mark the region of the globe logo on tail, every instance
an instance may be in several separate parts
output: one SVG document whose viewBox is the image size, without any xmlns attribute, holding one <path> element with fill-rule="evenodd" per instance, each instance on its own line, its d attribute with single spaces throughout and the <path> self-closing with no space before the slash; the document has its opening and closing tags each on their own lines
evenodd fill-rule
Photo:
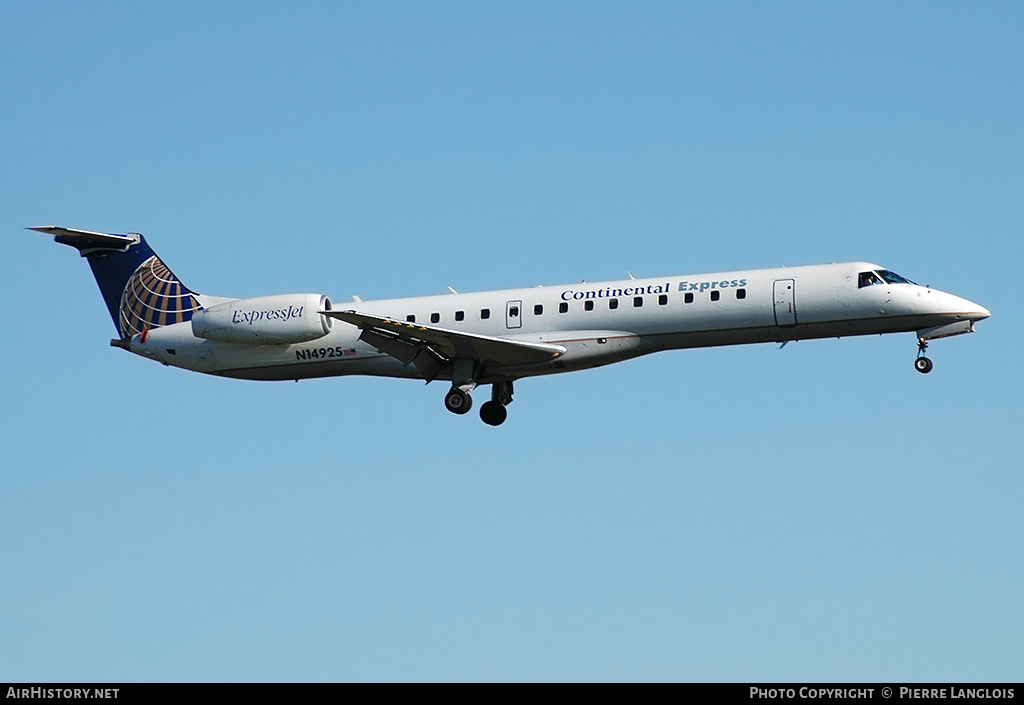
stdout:
<svg viewBox="0 0 1024 705">
<path fill-rule="evenodd" d="M 128 338 L 147 330 L 191 320 L 193 312 L 201 308 L 197 299 L 173 274 L 155 254 L 142 263 L 126 283 L 119 306 L 119 327 L 122 337 Z"/>
</svg>

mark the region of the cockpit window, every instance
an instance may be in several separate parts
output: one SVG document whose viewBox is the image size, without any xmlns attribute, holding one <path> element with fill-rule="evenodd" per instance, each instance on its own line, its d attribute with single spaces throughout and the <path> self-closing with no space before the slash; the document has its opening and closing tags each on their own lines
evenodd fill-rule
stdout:
<svg viewBox="0 0 1024 705">
<path fill-rule="evenodd" d="M 876 273 L 887 282 L 895 284 L 896 283 L 914 284 L 915 283 L 893 272 L 886 270 L 881 270 Z"/>
<path fill-rule="evenodd" d="M 868 271 L 859 273 L 858 287 L 861 288 L 882 283 L 882 281 L 874 272 Z"/>
<path fill-rule="evenodd" d="M 858 287 L 862 288 L 873 285 L 886 283 L 895 284 L 914 284 L 914 282 L 891 271 L 887 270 L 878 270 L 874 271 L 862 272 L 859 274 Z"/>
</svg>

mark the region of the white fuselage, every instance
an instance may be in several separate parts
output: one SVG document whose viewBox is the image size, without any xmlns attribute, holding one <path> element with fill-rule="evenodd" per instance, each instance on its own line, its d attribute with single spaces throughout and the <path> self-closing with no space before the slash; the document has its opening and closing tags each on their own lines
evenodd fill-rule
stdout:
<svg viewBox="0 0 1024 705">
<path fill-rule="evenodd" d="M 851 263 L 669 277 L 358 302 L 335 308 L 350 307 L 358 312 L 450 330 L 523 342 L 559 344 L 567 351 L 548 362 L 510 367 L 491 367 L 481 371 L 477 384 L 593 367 L 661 350 L 897 332 L 922 331 L 951 326 L 933 337 L 970 331 L 973 322 L 988 317 L 989 311 L 970 301 L 916 284 L 881 282 L 863 287 L 859 274 L 882 269 L 875 264 Z M 197 338 L 188 322 L 150 330 L 143 343 L 138 334 L 125 345 L 133 352 L 176 366 L 201 372 L 256 380 L 285 380 L 353 374 L 421 378 L 420 371 L 360 340 L 361 329 L 339 320 L 324 337 L 304 343 L 248 345 Z"/>
</svg>

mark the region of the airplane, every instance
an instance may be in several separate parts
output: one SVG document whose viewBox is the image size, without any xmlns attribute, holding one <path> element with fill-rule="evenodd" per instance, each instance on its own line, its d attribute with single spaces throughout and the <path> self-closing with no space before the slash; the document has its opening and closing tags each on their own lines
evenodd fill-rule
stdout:
<svg viewBox="0 0 1024 705">
<path fill-rule="evenodd" d="M 876 264 L 857 262 L 653 278 L 481 292 L 371 301 L 359 300 L 337 307 L 327 295 L 306 293 L 237 299 L 193 293 L 172 273 L 139 233 L 113 234 L 53 226 L 30 227 L 78 250 L 90 265 L 119 336 L 109 344 L 167 365 L 212 375 L 253 380 L 294 380 L 355 374 L 451 382 L 443 403 L 451 413 L 466 414 L 472 406 L 471 392 L 478 386 L 491 385 L 491 397 L 480 409 L 481 420 L 494 427 L 504 423 L 517 379 L 592 368 L 665 350 L 891 333 L 915 332 L 919 343 L 914 369 L 928 374 L 934 363 L 924 354 L 930 340 L 973 332 L 975 323 L 991 316 L 981 305 L 913 282 Z"/>
</svg>

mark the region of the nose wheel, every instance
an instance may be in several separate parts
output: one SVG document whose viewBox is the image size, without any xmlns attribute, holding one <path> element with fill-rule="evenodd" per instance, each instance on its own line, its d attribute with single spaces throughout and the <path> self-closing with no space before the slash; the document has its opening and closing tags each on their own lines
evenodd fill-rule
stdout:
<svg viewBox="0 0 1024 705">
<path fill-rule="evenodd" d="M 931 371 L 933 367 L 933 362 L 927 357 L 924 354 L 927 347 L 927 342 L 923 339 L 919 339 L 918 344 L 918 355 L 914 362 L 914 366 L 917 371 L 923 374 L 925 374 Z"/>
</svg>

